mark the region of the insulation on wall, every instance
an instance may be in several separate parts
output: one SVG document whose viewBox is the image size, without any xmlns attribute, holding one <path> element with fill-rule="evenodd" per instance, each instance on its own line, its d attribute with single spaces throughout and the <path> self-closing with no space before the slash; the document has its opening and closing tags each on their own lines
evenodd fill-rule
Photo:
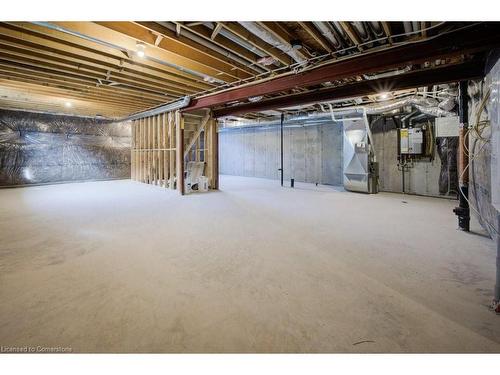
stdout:
<svg viewBox="0 0 500 375">
<path fill-rule="evenodd" d="M 130 178 L 130 123 L 118 123 L 102 119 L 17 111 L 0 110 L 0 185 L 4 186 L 106 179 Z"/>
<path fill-rule="evenodd" d="M 479 118 L 479 134 L 474 130 L 469 131 L 469 148 L 470 152 L 469 163 L 469 197 L 471 204 L 471 214 L 476 216 L 482 225 L 494 239 L 496 234 L 493 228 L 497 223 L 499 212 L 495 206 L 495 201 L 500 200 L 500 179 L 498 154 L 500 147 L 500 116 L 498 90 L 500 86 L 500 49 L 490 55 L 487 65 L 488 72 L 483 82 L 479 82 L 470 85 L 469 90 L 471 97 L 469 104 L 469 124 L 474 128 L 478 119 L 479 109 L 481 102 L 489 90 L 490 96 Z"/>
<path fill-rule="evenodd" d="M 303 126 L 296 125 L 284 128 L 284 180 L 293 178 L 297 181 L 335 185 L 342 185 L 342 125 L 332 123 L 323 125 Z M 275 179 L 279 179 L 280 155 L 280 126 L 270 126 L 268 127 L 253 127 L 224 130 L 220 132 L 220 173 L 224 174 Z"/>
</svg>

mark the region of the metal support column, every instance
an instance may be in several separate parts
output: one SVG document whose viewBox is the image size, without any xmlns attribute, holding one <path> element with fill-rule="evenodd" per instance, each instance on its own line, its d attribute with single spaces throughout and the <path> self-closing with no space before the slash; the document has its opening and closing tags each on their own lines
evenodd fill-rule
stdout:
<svg viewBox="0 0 500 375">
<path fill-rule="evenodd" d="M 284 165 L 283 158 L 283 129 L 284 117 L 284 113 L 281 114 L 280 129 L 280 170 L 279 168 L 280 174 L 281 186 L 283 187 L 284 178 L 283 169 L 283 163 Z"/>
</svg>

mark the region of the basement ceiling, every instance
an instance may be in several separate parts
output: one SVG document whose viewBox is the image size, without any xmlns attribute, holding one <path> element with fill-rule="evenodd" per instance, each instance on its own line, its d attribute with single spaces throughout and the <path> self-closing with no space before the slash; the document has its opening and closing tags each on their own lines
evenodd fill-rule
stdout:
<svg viewBox="0 0 500 375">
<path fill-rule="evenodd" d="M 120 117 L 176 100 L 186 95 L 196 98 L 284 74 L 296 73 L 338 60 L 390 48 L 396 45 L 423 40 L 462 27 L 466 23 L 430 22 L 157 22 L 0 22 L 0 108 L 21 109 L 93 116 Z M 292 89 L 266 96 L 266 98 L 297 94 L 315 88 L 297 87 Z M 327 82 L 323 85 L 341 85 L 358 81 L 361 77 L 348 77 L 338 82 Z M 266 113 L 253 113 L 246 117 L 266 116 Z"/>
</svg>

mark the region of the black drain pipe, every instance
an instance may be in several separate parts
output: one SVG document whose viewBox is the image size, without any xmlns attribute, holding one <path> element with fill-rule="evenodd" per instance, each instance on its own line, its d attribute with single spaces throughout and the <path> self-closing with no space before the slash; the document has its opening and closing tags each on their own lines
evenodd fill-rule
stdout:
<svg viewBox="0 0 500 375">
<path fill-rule="evenodd" d="M 459 188 L 459 206 L 453 210 L 458 217 L 459 229 L 468 232 L 470 228 L 470 212 L 468 198 L 469 170 L 468 172 L 469 158 L 464 146 L 468 145 L 468 137 L 467 133 L 468 127 L 468 109 L 467 86 L 467 81 L 461 81 L 459 85 L 459 118 L 460 122 L 459 137 L 458 160 Z"/>
<path fill-rule="evenodd" d="M 280 138 L 281 136 L 280 145 L 280 169 L 279 169 L 281 177 L 281 186 L 283 187 L 284 180 L 283 169 L 283 129 L 284 117 L 284 113 L 281 114 L 280 129 Z"/>
<path fill-rule="evenodd" d="M 496 239 L 497 245 L 496 268 L 496 281 L 494 293 L 494 303 L 496 303 L 495 309 L 496 313 L 500 314 L 500 213 L 498 213 L 497 216 L 497 233 Z"/>
</svg>

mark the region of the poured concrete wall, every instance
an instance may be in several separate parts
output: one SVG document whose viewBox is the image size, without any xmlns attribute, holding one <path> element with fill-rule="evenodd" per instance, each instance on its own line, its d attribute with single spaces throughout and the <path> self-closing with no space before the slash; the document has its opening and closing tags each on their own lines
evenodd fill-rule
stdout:
<svg viewBox="0 0 500 375">
<path fill-rule="evenodd" d="M 342 185 L 342 126 L 334 123 L 321 125 L 301 127 L 284 127 L 284 180 L 295 178 L 296 181 L 336 185 Z M 221 174 L 278 179 L 280 175 L 278 170 L 280 166 L 280 130 L 278 125 L 274 127 L 262 127 L 222 130 L 219 136 L 220 151 L 219 156 Z"/>
<path fill-rule="evenodd" d="M 337 185 L 342 185 L 342 124 L 330 124 L 302 127 L 290 127 L 284 129 L 284 179 L 296 178 L 296 181 Z M 279 179 L 280 151 L 280 133 L 279 126 L 224 130 L 220 132 L 220 174 Z M 386 127 L 376 127 L 372 130 L 377 159 L 379 163 L 379 191 L 403 192 L 402 181 L 402 172 L 398 170 L 397 130 L 388 121 Z M 438 155 L 431 161 L 425 160 L 414 163 L 413 167 L 405 172 L 405 193 L 442 197 L 439 191 L 439 180 L 441 165 Z M 451 192 L 450 197 L 454 198 L 455 194 Z"/>
<path fill-rule="evenodd" d="M 390 192 L 403 192 L 402 172 L 398 168 L 398 138 L 396 129 L 374 129 L 373 134 L 374 143 L 377 159 L 379 163 L 379 190 Z M 404 191 L 407 193 L 431 196 L 442 196 L 439 192 L 439 179 L 441 167 L 440 159 L 436 156 L 432 161 L 424 160 L 415 162 L 412 168 L 405 170 L 405 187 Z"/>
</svg>

